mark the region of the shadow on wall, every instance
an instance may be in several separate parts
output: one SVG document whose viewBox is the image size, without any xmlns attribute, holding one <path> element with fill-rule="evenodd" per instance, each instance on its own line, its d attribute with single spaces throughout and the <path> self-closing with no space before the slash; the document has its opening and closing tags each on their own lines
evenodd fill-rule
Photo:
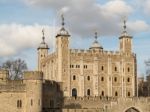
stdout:
<svg viewBox="0 0 150 112">
<path fill-rule="evenodd" d="M 59 82 L 45 80 L 43 84 L 43 112 L 62 112 L 61 108 L 62 108 L 64 104 L 63 98 L 64 94 L 63 96 L 62 86 L 62 83 L 57 83 Z"/>
</svg>

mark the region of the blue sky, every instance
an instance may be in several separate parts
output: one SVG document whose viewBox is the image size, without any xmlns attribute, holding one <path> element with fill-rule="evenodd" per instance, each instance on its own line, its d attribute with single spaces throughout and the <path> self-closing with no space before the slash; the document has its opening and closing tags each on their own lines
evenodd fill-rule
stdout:
<svg viewBox="0 0 150 112">
<path fill-rule="evenodd" d="M 0 3 L 0 50 L 1 48 L 0 57 L 0 63 L 8 59 L 20 58 L 25 59 L 27 63 L 30 70 L 36 69 L 37 52 L 36 50 L 41 40 L 42 35 L 41 31 L 44 27 L 47 42 L 51 48 L 50 52 L 54 50 L 55 36 L 60 26 L 60 15 L 63 13 L 65 17 L 66 27 L 71 35 L 71 48 L 79 48 L 88 49 L 91 45 L 94 39 L 94 32 L 97 31 L 99 36 L 98 40 L 105 50 L 119 50 L 119 41 L 118 37 L 121 35 L 122 29 L 122 22 L 124 17 L 127 17 L 127 25 L 128 33 L 133 36 L 133 51 L 137 54 L 138 68 L 138 75 L 141 76 L 145 73 L 145 68 L 144 61 L 150 58 L 150 45 L 149 47 L 150 37 L 150 1 L 148 0 L 112 0 L 12 0 L 14 1 L 6 0 L 1 0 Z"/>
</svg>

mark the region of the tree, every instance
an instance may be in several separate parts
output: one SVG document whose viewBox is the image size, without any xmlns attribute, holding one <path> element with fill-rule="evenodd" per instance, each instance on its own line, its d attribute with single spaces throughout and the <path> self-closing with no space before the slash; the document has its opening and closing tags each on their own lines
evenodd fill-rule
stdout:
<svg viewBox="0 0 150 112">
<path fill-rule="evenodd" d="M 15 59 L 17 60 L 8 60 L 2 64 L 2 68 L 8 70 L 9 72 L 9 78 L 12 79 L 21 79 L 24 72 L 25 71 L 27 70 L 27 65 L 25 61 L 20 59 Z"/>
<path fill-rule="evenodd" d="M 149 75 L 150 75 L 150 59 L 149 59 L 145 61 L 146 69 L 146 74 Z"/>
</svg>

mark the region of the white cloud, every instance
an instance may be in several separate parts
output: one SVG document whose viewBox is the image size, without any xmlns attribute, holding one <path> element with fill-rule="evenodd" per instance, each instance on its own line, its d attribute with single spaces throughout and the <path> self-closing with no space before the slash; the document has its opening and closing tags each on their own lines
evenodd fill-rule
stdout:
<svg viewBox="0 0 150 112">
<path fill-rule="evenodd" d="M 125 2 L 121 0 L 114 0 L 109 2 L 103 5 L 105 6 L 102 6 L 105 11 L 106 11 L 105 14 L 107 12 L 108 13 L 116 15 L 125 16 L 129 14 L 133 11 L 132 7 L 130 6 Z"/>
<path fill-rule="evenodd" d="M 34 48 L 36 49 L 40 43 L 42 39 L 42 35 L 41 31 L 43 27 L 45 30 L 45 34 L 46 40 L 50 46 L 51 48 L 53 44 L 53 38 L 51 36 L 55 35 L 51 33 L 53 32 L 53 28 L 50 27 L 45 25 L 40 25 L 36 24 L 34 25 L 30 25 L 12 24 L 3 24 L 1 25 L 0 26 L 0 50 L 1 48 L 0 56 L 8 56 L 15 55 L 28 48 Z"/>
<path fill-rule="evenodd" d="M 148 31 L 150 30 L 150 26 L 146 23 L 144 21 L 138 20 L 137 21 L 133 21 L 128 23 L 128 26 L 131 31 L 134 32 Z"/>
<path fill-rule="evenodd" d="M 60 13 L 64 12 L 67 24 L 68 27 L 69 25 L 69 30 L 75 35 L 81 36 L 84 37 L 90 37 L 94 32 L 96 30 L 102 35 L 117 35 L 121 33 L 121 29 L 120 24 L 122 22 L 121 18 L 125 16 L 130 16 L 134 11 L 133 7 L 123 0 L 110 0 L 107 2 L 103 4 L 96 3 L 96 0 L 61 0 L 61 3 L 60 0 L 25 0 L 27 4 L 33 6 L 44 7 L 52 9 L 55 13 L 55 14 L 60 15 Z M 136 27 L 134 27 L 128 28 L 132 31 L 136 32 L 144 32 L 148 25 L 143 21 L 136 23 L 136 25 L 140 26 L 142 22 L 143 22 L 144 26 L 143 24 L 142 28 L 138 28 L 137 31 L 136 31 Z M 133 24 L 135 22 L 130 22 L 129 20 L 129 24 Z"/>
</svg>

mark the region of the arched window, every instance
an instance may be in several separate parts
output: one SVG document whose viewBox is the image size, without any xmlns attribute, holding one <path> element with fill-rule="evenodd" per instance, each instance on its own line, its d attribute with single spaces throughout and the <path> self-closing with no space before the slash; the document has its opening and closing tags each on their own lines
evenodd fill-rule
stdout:
<svg viewBox="0 0 150 112">
<path fill-rule="evenodd" d="M 31 106 L 33 106 L 33 100 L 31 98 Z"/>
<path fill-rule="evenodd" d="M 130 72 L 130 68 L 128 66 L 128 72 Z"/>
<path fill-rule="evenodd" d="M 72 95 L 73 97 L 77 97 L 77 90 L 78 89 L 74 88 L 72 90 Z"/>
<path fill-rule="evenodd" d="M 22 106 L 22 100 L 17 100 L 17 108 L 21 108 Z"/>
<path fill-rule="evenodd" d="M 115 67 L 115 71 L 117 71 L 117 67 Z"/>
<path fill-rule="evenodd" d="M 90 89 L 87 90 L 87 95 L 90 96 Z"/>
<path fill-rule="evenodd" d="M 130 78 L 128 76 L 127 81 L 128 82 L 130 82 Z"/>
<path fill-rule="evenodd" d="M 114 81 L 117 82 L 117 77 L 116 78 L 115 76 Z"/>
<path fill-rule="evenodd" d="M 115 95 L 116 96 L 118 96 L 118 92 L 116 90 Z"/>
<path fill-rule="evenodd" d="M 73 80 L 76 80 L 76 76 L 74 74 L 73 76 Z"/>
<path fill-rule="evenodd" d="M 104 66 L 102 66 L 101 68 L 102 72 L 104 70 Z"/>
<path fill-rule="evenodd" d="M 128 92 L 128 97 L 130 97 L 130 92 Z"/>
<path fill-rule="evenodd" d="M 101 95 L 104 96 L 104 91 L 103 92 L 102 90 Z"/>
<path fill-rule="evenodd" d="M 104 77 L 101 77 L 101 81 L 104 81 Z"/>
<path fill-rule="evenodd" d="M 19 109 L 19 100 L 17 100 L 17 106 Z"/>
<path fill-rule="evenodd" d="M 90 80 L 90 76 L 87 76 L 87 80 Z"/>
</svg>

